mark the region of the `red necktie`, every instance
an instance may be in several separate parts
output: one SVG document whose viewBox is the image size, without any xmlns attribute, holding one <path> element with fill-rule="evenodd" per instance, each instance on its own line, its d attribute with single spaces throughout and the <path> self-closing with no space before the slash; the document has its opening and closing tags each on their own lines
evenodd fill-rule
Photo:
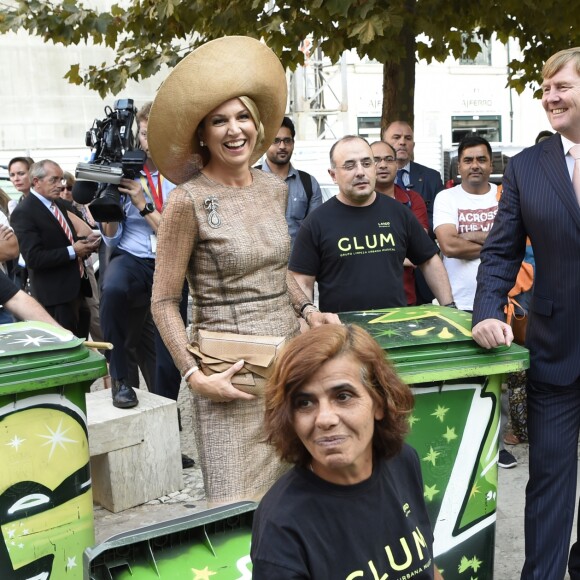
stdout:
<svg viewBox="0 0 580 580">
<path fill-rule="evenodd" d="M 51 210 L 67 237 L 71 245 L 74 246 L 74 239 L 70 228 L 63 215 L 57 206 L 53 202 L 50 207 Z M 83 278 L 85 271 L 83 262 L 79 256 L 77 259 L 78 261 L 80 274 Z"/>
</svg>

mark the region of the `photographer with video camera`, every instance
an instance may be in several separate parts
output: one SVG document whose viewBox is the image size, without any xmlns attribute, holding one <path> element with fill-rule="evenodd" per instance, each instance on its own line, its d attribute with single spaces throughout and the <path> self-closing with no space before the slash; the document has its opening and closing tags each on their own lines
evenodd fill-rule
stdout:
<svg viewBox="0 0 580 580">
<path fill-rule="evenodd" d="M 180 376 L 162 342 L 154 340 L 156 332 L 151 319 L 150 308 L 156 249 L 156 233 L 164 203 L 175 186 L 161 176 L 148 154 L 147 125 L 151 103 L 147 103 L 137 112 L 138 144 L 147 156 L 143 169 L 133 179 L 122 177 L 118 186 L 122 208 L 122 218 L 118 221 L 99 221 L 105 244 L 112 250 L 105 272 L 100 305 L 101 326 L 106 340 L 113 343 L 115 347 L 109 354 L 113 405 L 122 408 L 134 407 L 139 403 L 135 390 L 139 384 L 131 384 L 131 375 L 128 364 L 128 350 L 136 345 L 139 366 L 150 391 L 157 392 L 156 377 L 157 371 L 163 376 L 176 376 L 176 389 L 179 390 Z M 100 215 L 91 204 L 92 215 L 98 220 Z M 132 106 L 132 101 L 121 101 L 126 108 Z M 129 132 L 132 118 L 127 123 Z M 114 108 L 120 108 L 118 100 Z"/>
</svg>

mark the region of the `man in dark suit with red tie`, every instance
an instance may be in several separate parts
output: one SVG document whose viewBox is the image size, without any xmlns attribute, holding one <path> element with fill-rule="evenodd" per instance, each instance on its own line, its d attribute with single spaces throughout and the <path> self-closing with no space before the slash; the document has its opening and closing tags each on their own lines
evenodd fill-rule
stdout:
<svg viewBox="0 0 580 580">
<path fill-rule="evenodd" d="M 530 368 L 528 372 L 528 427 L 530 447 L 529 480 L 526 490 L 525 533 L 526 558 L 521 579 L 561 580 L 565 574 L 567 559 L 571 580 L 580 579 L 580 544 L 576 541 L 568 555 L 575 505 L 578 445 L 580 425 L 580 164 L 573 154 L 580 143 L 580 47 L 561 51 L 550 58 L 543 67 L 542 103 L 551 125 L 557 134 L 512 158 L 504 175 L 503 191 L 494 225 L 482 250 L 473 315 L 473 337 L 482 346 L 488 348 L 510 344 L 513 339 L 512 329 L 505 323 L 504 307 L 508 292 L 513 285 L 524 254 L 527 235 L 531 241 L 536 261 L 535 282 L 525 345 L 530 349 Z M 573 180 L 576 170 L 579 181 Z"/>
<path fill-rule="evenodd" d="M 84 297 L 91 294 L 90 284 L 84 272 L 83 260 L 98 249 L 98 237 L 79 239 L 72 219 L 59 196 L 63 186 L 63 172 L 59 165 L 49 159 L 32 164 L 30 171 L 32 187 L 30 194 L 20 203 L 11 215 L 11 224 L 17 236 L 21 251 L 28 267 L 32 294 L 45 308 L 57 322 L 77 335 L 86 337 L 88 333 L 89 316 Z"/>
</svg>

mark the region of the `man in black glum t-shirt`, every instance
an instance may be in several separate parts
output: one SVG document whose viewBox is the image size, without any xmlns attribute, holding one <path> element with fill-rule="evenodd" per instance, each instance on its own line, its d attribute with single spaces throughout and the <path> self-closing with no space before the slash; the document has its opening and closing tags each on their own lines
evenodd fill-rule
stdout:
<svg viewBox="0 0 580 580">
<path fill-rule="evenodd" d="M 339 188 L 339 193 L 306 217 L 297 236 L 289 264 L 289 269 L 306 294 L 313 300 L 314 281 L 318 282 L 320 307 L 322 311 L 341 312 L 406 306 L 403 283 L 403 262 L 406 257 L 420 268 L 439 303 L 452 306 L 453 302 L 449 281 L 444 267 L 439 257 L 437 248 L 410 210 L 400 202 L 375 192 L 376 170 L 372 151 L 366 140 L 357 136 L 346 136 L 335 143 L 330 151 L 330 175 Z"/>
</svg>

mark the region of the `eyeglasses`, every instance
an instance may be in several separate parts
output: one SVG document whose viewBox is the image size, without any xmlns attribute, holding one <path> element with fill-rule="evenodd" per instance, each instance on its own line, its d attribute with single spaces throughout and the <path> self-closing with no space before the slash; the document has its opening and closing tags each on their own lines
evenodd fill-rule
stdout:
<svg viewBox="0 0 580 580">
<path fill-rule="evenodd" d="M 380 157 L 374 157 L 374 163 L 378 165 L 379 163 L 383 162 L 388 163 L 392 163 L 396 162 L 396 158 L 390 155 Z"/>
<path fill-rule="evenodd" d="M 67 184 L 63 186 L 64 191 L 65 190 L 72 191 L 73 187 L 73 185 L 69 185 Z"/>
<path fill-rule="evenodd" d="M 277 146 L 278 146 L 282 143 L 287 146 L 291 145 L 295 139 L 291 138 L 280 138 L 276 137 L 275 139 L 274 137 L 273 144 Z"/>
<path fill-rule="evenodd" d="M 359 161 L 347 161 L 341 166 L 338 167 L 347 171 L 352 171 L 357 168 L 360 163 L 361 168 L 367 169 L 371 168 L 374 164 L 374 160 L 370 158 L 365 158 Z"/>
</svg>

